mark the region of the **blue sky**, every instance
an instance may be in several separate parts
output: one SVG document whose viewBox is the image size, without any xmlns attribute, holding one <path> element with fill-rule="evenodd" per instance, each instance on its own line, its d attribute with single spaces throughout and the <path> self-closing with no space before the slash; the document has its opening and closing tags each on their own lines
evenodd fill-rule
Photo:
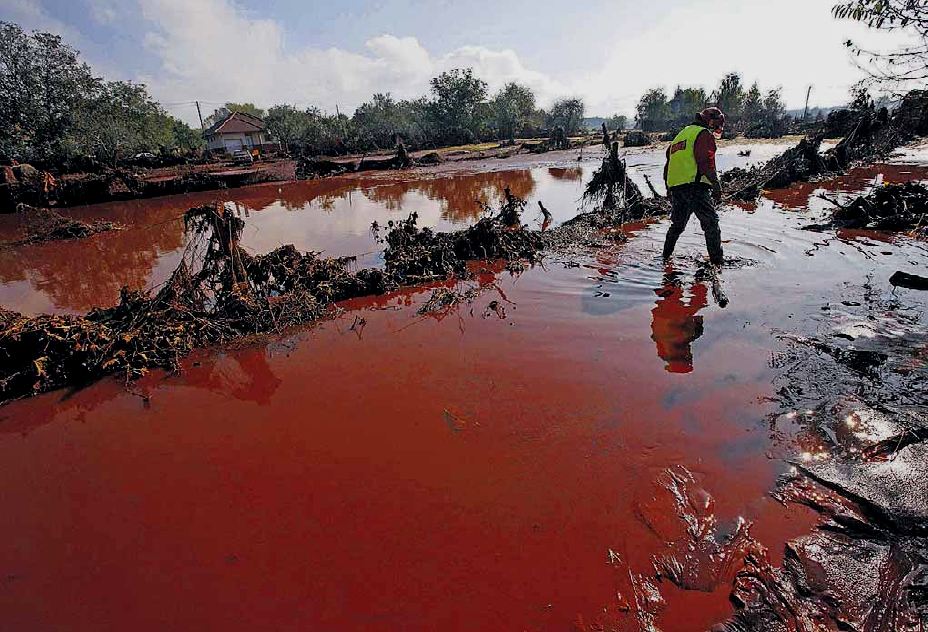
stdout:
<svg viewBox="0 0 928 632">
<path fill-rule="evenodd" d="M 725 72 L 735 70 L 766 88 L 781 87 L 789 106 L 801 107 L 807 85 L 814 84 L 812 104 L 829 105 L 844 102 L 850 85 L 862 76 L 841 44 L 846 38 L 875 38 L 858 25 L 834 20 L 830 15 L 831 0 L 650 0 L 587 0 L 582 3 L 547 0 L 337 0 L 0 0 L 0 19 L 15 21 L 26 27 L 60 32 L 105 77 L 146 81 L 155 97 L 189 122 L 195 119 L 194 98 L 208 103 L 206 109 L 225 100 L 250 101 L 266 106 L 282 101 L 349 111 L 375 91 L 389 91 L 403 98 L 425 93 L 429 78 L 450 67 L 470 65 L 495 89 L 508 80 L 522 81 L 535 89 L 543 105 L 560 96 L 579 95 L 586 100 L 589 114 L 631 113 L 640 93 L 652 86 L 701 85 L 711 88 Z"/>
</svg>

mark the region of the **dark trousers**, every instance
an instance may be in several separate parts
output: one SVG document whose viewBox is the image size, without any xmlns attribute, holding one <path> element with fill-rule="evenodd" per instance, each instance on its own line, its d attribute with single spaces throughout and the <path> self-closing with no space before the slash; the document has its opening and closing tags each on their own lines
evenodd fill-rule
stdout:
<svg viewBox="0 0 928 632">
<path fill-rule="evenodd" d="M 695 213 L 700 223 L 704 233 L 710 261 L 714 264 L 720 265 L 723 261 L 723 255 L 718 216 L 712 196 L 712 191 L 710 187 L 698 184 L 670 188 L 669 195 L 672 204 L 671 225 L 666 236 L 663 252 L 663 256 L 666 260 L 672 255 L 679 236 L 683 233 L 691 215 Z"/>
</svg>

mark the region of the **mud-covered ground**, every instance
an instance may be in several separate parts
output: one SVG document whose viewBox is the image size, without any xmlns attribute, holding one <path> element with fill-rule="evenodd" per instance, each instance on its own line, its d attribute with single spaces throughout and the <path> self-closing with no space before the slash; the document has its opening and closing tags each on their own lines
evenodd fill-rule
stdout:
<svg viewBox="0 0 928 632">
<path fill-rule="evenodd" d="M 926 275 L 928 245 L 900 235 L 847 231 L 807 232 L 830 207 L 819 193 L 840 201 L 879 183 L 928 179 L 928 167 L 892 163 L 858 170 L 829 182 L 799 185 L 721 214 L 728 265 L 717 278 L 705 272 L 697 222 L 683 236 L 671 268 L 658 261 L 666 221 L 631 227 L 607 249 L 550 256 L 521 273 L 485 268 L 474 279 L 349 302 L 336 319 L 271 339 L 190 357 L 179 375 L 154 374 L 130 386 L 108 380 L 77 392 L 57 392 L 0 408 L 0 503 L 0 618 L 13 629 L 700 630 L 723 624 L 734 630 L 917 630 L 924 626 L 925 546 L 928 507 L 924 442 L 928 293 L 891 287 L 895 270 Z M 244 211 L 246 248 L 261 253 L 287 242 L 376 265 L 381 254 L 368 228 L 417 211 L 425 224 L 449 230 L 476 221 L 480 201 L 495 201 L 507 187 L 530 202 L 525 222 L 539 224 L 538 199 L 553 212 L 555 226 L 574 215 L 586 180 L 601 157 L 583 152 L 522 164 L 476 163 L 439 172 L 342 178 L 73 209 L 78 218 L 117 221 L 126 228 L 73 243 L 21 246 L 0 261 L 0 305 L 17 310 L 79 312 L 114 302 L 120 285 L 156 285 L 174 268 L 185 244 L 180 214 L 220 194 Z M 633 178 L 660 173 L 660 150 L 636 150 L 627 157 Z M 723 167 L 744 164 L 733 147 L 721 150 Z M 753 144 L 751 160 L 763 161 L 778 148 Z M 456 291 L 457 301 L 433 300 L 439 287 Z"/>
</svg>

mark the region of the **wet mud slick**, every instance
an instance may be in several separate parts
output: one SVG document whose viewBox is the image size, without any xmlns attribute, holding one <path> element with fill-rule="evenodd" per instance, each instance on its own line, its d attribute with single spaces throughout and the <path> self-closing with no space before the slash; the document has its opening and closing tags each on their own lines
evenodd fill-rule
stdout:
<svg viewBox="0 0 928 632">
<path fill-rule="evenodd" d="M 669 266 L 659 259 L 667 219 L 627 226 L 608 246 L 549 257 L 522 268 L 475 262 L 473 276 L 340 303 L 336 318 L 230 347 L 198 351 L 183 360 L 180 373 L 154 372 L 128 386 L 110 378 L 78 391 L 57 391 L 0 407 L 0 504 L 0 620 L 12 629 L 133 630 L 661 630 L 916 630 L 923 613 L 925 510 L 922 495 L 905 493 L 924 485 L 928 293 L 890 284 L 895 271 L 924 275 L 928 252 L 923 241 L 872 231 L 802 231 L 827 210 L 818 192 L 856 194 L 917 168 L 893 164 L 854 171 L 846 182 L 802 185 L 720 213 L 726 263 L 719 273 L 706 269 L 703 237 L 695 221 L 683 235 Z M 381 258 L 369 224 L 417 213 L 425 226 L 462 227 L 478 219 L 464 199 L 498 202 L 506 186 L 530 201 L 522 222 L 532 223 L 540 199 L 559 225 L 575 214 L 590 165 L 559 164 L 517 171 L 405 180 L 340 178 L 226 192 L 249 211 L 241 241 L 257 254 L 294 241 L 297 248 Z M 83 240 L 103 263 L 81 262 L 75 249 L 41 272 L 25 250 L 0 266 L 3 295 L 23 305 L 78 311 L 123 283 L 102 267 L 131 261 L 135 281 L 151 284 L 175 266 L 185 245 L 177 218 L 196 196 L 73 210 L 89 218 L 117 221 L 127 229 Z M 659 174 L 659 159 L 642 152 L 630 177 Z M 77 268 L 70 285 L 54 286 L 66 267 Z"/>
</svg>

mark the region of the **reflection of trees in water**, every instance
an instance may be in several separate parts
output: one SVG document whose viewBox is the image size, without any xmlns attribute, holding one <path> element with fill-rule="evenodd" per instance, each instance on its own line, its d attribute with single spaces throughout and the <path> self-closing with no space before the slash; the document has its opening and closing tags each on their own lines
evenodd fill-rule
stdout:
<svg viewBox="0 0 928 632">
<path fill-rule="evenodd" d="M 477 218 L 481 214 L 483 204 L 493 204 L 503 199 L 503 191 L 508 186 L 514 195 L 523 198 L 529 198 L 535 190 L 536 182 L 530 170 L 518 170 L 447 176 L 430 179 L 397 182 L 367 187 L 362 191 L 371 201 L 382 204 L 390 210 L 402 210 L 402 201 L 404 196 L 411 192 L 419 193 L 429 199 L 439 202 L 442 217 L 448 221 L 463 222 Z"/>
<path fill-rule="evenodd" d="M 583 174 L 583 168 L 581 167 L 564 168 L 558 167 L 552 167 L 548 169 L 548 174 L 555 179 L 567 181 L 577 181 L 582 180 Z"/>
<path fill-rule="evenodd" d="M 72 210 L 76 216 L 117 222 L 126 226 L 125 230 L 102 234 L 83 240 L 50 243 L 0 250 L 0 283 L 27 281 L 37 290 L 45 293 L 57 309 L 84 312 L 96 306 L 108 306 L 117 302 L 120 287 L 144 288 L 149 285 L 160 258 L 185 246 L 181 216 L 190 207 L 219 202 L 229 203 L 243 213 L 258 212 L 277 204 L 290 211 L 304 209 L 314 203 L 325 210 L 332 210 L 353 191 L 361 190 L 367 198 L 392 210 L 402 210 L 403 195 L 414 191 L 440 203 L 442 217 L 451 221 L 468 221 L 479 216 L 482 204 L 492 204 L 501 199 L 507 185 L 515 195 L 525 198 L 533 194 L 536 184 L 530 170 L 484 173 L 395 182 L 382 177 L 338 178 L 207 192 L 99 205 Z"/>
<path fill-rule="evenodd" d="M 0 281 L 5 283 L 28 280 L 39 290 L 47 294 L 57 308 L 80 312 L 84 312 L 95 306 L 110 306 L 118 300 L 120 287 L 142 288 L 147 286 L 158 259 L 165 253 L 177 250 L 184 245 L 183 224 L 174 208 L 162 207 L 133 219 L 126 230 L 104 233 L 88 239 L 50 243 L 0 250 Z M 144 227 L 131 228 L 132 222 Z"/>
</svg>

